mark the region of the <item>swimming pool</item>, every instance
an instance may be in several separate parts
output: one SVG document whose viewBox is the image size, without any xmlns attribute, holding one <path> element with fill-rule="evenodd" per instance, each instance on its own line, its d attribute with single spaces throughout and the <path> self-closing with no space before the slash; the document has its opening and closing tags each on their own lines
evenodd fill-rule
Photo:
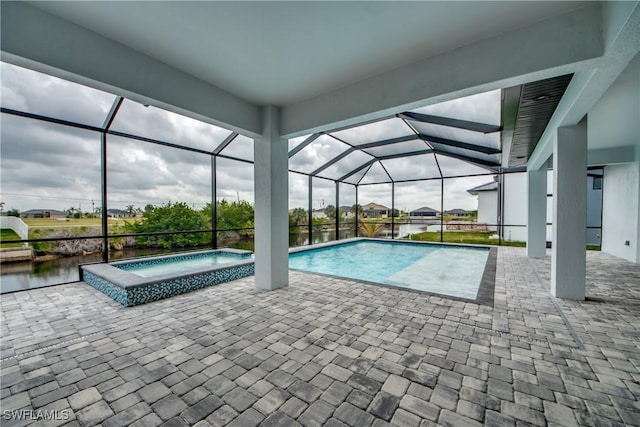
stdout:
<svg viewBox="0 0 640 427">
<path fill-rule="evenodd" d="M 390 286 L 438 294 L 474 301 L 480 296 L 486 299 L 491 295 L 492 303 L 493 287 L 491 281 L 491 264 L 487 261 L 493 257 L 493 271 L 495 275 L 495 256 L 490 257 L 491 252 L 490 248 L 473 246 L 430 244 L 414 242 L 400 242 L 364 239 L 360 239 L 344 243 L 334 243 L 315 249 L 300 250 L 289 255 L 289 268 L 364 281 Z"/>
<path fill-rule="evenodd" d="M 455 245 L 430 244 L 406 241 L 391 241 L 378 239 L 356 238 L 306 247 L 290 249 L 289 262 L 290 268 L 384 285 L 448 296 L 492 305 L 495 276 L 495 248 Z M 255 270 L 251 252 L 232 249 L 192 252 L 109 263 L 90 264 L 80 266 L 81 280 L 126 306 L 138 305 L 252 275 Z"/>
<path fill-rule="evenodd" d="M 123 305 L 132 306 L 146 303 L 229 281 L 249 276 L 254 274 L 254 263 L 251 252 L 232 249 L 218 249 L 220 250 L 201 251 L 109 263 L 92 264 L 80 266 L 80 278 L 86 283 L 104 293 Z"/>
</svg>

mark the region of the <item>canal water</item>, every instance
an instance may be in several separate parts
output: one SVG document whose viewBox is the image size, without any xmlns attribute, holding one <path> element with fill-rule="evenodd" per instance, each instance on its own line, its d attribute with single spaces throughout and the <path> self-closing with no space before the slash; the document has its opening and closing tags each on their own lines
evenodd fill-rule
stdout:
<svg viewBox="0 0 640 427">
<path fill-rule="evenodd" d="M 79 281 L 79 275 L 78 266 L 82 264 L 101 262 L 103 257 L 98 253 L 80 256 L 62 257 L 41 262 L 25 262 L 0 265 L 0 293 L 7 293 L 58 284 Z M 110 253 L 110 260 L 128 259 L 176 252 L 176 250 L 156 248 L 146 248 L 142 249 L 127 249 Z M 403 237 L 426 230 L 426 224 L 402 224 L 397 227 L 396 237 Z M 252 238 L 221 242 L 220 246 L 253 251 L 254 247 Z M 330 230 L 313 232 L 312 239 L 314 244 L 335 240 L 335 230 Z M 308 233 L 290 234 L 290 247 L 308 245 Z M 354 237 L 356 233 L 352 230 L 340 230 L 340 239 Z M 390 231 L 381 233 L 381 237 L 390 237 Z M 184 250 L 196 250 L 199 248 L 190 248 Z"/>
</svg>

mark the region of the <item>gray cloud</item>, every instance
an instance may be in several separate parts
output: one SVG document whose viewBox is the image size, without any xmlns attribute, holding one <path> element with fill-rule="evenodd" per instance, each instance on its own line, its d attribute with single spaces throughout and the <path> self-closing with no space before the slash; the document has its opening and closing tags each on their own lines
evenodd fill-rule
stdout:
<svg viewBox="0 0 640 427">
<path fill-rule="evenodd" d="M 122 105 L 113 123 L 111 129 L 131 134 L 138 135 L 144 130 L 144 136 L 150 138 L 212 152 L 226 137 L 230 135 L 231 131 L 151 106 L 146 107 L 130 100 L 125 100 Z"/>
<path fill-rule="evenodd" d="M 96 126 L 102 125 L 115 99 L 115 95 L 78 85 L 6 63 L 0 63 L 2 98 L 2 106 L 5 107 L 58 118 Z"/>
</svg>

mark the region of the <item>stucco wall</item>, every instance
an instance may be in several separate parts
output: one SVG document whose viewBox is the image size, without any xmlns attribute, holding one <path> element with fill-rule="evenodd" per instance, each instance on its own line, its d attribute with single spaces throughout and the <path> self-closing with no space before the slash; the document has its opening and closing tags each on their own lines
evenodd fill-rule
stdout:
<svg viewBox="0 0 640 427">
<path fill-rule="evenodd" d="M 588 135 L 590 148 L 635 147 L 635 158 L 629 158 L 627 163 L 606 166 L 603 187 L 603 216 L 602 251 L 640 264 L 640 119 L 640 54 L 636 56 L 624 71 L 588 113 Z M 628 239 L 629 245 L 624 244 Z"/>
<path fill-rule="evenodd" d="M 527 229 L 526 229 L 528 210 L 528 198 L 527 177 L 526 173 L 518 173 L 516 174 L 508 174 L 504 176 L 503 190 L 504 192 L 504 213 L 503 224 L 505 224 L 503 236 L 504 240 L 522 241 L 526 241 L 527 237 Z"/>
<path fill-rule="evenodd" d="M 640 235 L 638 228 L 640 186 L 640 162 L 607 166 L 605 172 L 603 198 L 603 224 L 602 251 L 635 262 L 640 262 L 638 250 L 638 239 Z M 625 241 L 629 241 L 629 246 L 625 245 Z"/>
<path fill-rule="evenodd" d="M 483 191 L 478 193 L 478 223 L 497 224 L 497 191 Z M 491 231 L 495 231 L 498 227 L 494 226 L 490 226 L 486 228 Z"/>
</svg>

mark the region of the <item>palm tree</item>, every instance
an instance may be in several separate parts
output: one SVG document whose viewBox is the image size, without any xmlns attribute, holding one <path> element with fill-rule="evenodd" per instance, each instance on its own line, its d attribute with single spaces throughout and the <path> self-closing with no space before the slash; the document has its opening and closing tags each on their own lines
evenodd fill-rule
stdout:
<svg viewBox="0 0 640 427">
<path fill-rule="evenodd" d="M 381 223 L 361 222 L 359 226 L 360 231 L 368 237 L 375 237 L 381 233 L 385 228 L 385 224 Z"/>
<path fill-rule="evenodd" d="M 303 208 L 296 208 L 292 211 L 291 216 L 292 222 L 296 225 L 306 225 L 308 222 L 308 218 L 307 211 Z"/>
<path fill-rule="evenodd" d="M 135 209 L 134 205 L 128 205 L 127 204 L 126 209 L 130 217 L 134 217 L 133 216 Z"/>
<path fill-rule="evenodd" d="M 327 217 L 328 218 L 333 220 L 337 217 L 336 216 L 337 211 L 335 206 L 330 204 L 325 209 L 325 214 Z"/>
<path fill-rule="evenodd" d="M 360 218 L 362 217 L 363 211 L 362 206 L 358 204 L 354 204 L 351 208 L 350 211 L 356 215 Z"/>
</svg>

